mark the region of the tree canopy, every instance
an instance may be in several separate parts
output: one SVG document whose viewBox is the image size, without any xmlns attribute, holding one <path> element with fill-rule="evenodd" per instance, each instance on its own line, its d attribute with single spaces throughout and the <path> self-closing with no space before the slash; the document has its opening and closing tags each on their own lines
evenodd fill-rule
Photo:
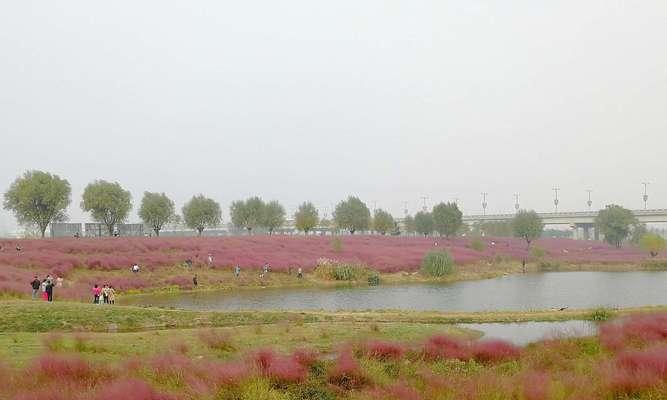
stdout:
<svg viewBox="0 0 667 400">
<path fill-rule="evenodd" d="M 434 229 L 434 224 L 432 214 L 424 211 L 419 211 L 421 212 L 416 213 L 414 218 L 415 228 L 416 232 L 425 236 L 432 234 Z"/>
<path fill-rule="evenodd" d="M 232 203 L 230 207 L 230 214 L 233 225 L 238 228 L 245 229 L 250 233 L 255 228 L 263 225 L 264 219 L 265 204 L 260 197 L 252 197 L 245 200 L 239 200 Z"/>
<path fill-rule="evenodd" d="M 97 180 L 87 185 L 84 191 L 81 206 L 84 211 L 90 212 L 93 219 L 107 226 L 109 235 L 113 234 L 115 225 L 126 220 L 132 208 L 131 195 L 129 191 L 123 189 L 119 183 L 115 182 L 109 182 L 102 180 Z"/>
<path fill-rule="evenodd" d="M 627 239 L 635 225 L 637 225 L 637 220 L 630 210 L 617 205 L 607 205 L 605 209 L 599 211 L 595 219 L 595 224 L 600 233 L 604 235 L 604 241 L 619 248 L 622 246 L 623 241 Z"/>
<path fill-rule="evenodd" d="M 448 237 L 456 234 L 462 224 L 462 218 L 463 214 L 455 203 L 450 202 L 448 203 L 441 203 L 433 207 L 432 214 L 434 229 L 441 235 Z"/>
<path fill-rule="evenodd" d="M 139 216 L 146 225 L 150 226 L 158 237 L 162 228 L 162 227 L 173 220 L 175 216 L 175 206 L 173 201 L 163 193 L 148 192 L 144 192 L 144 194 L 139 211 Z"/>
<path fill-rule="evenodd" d="M 311 230 L 316 227 L 319 221 L 319 215 L 317 210 L 313 203 L 309 202 L 305 202 L 300 205 L 297 211 L 294 216 L 295 220 L 295 225 L 298 230 L 302 231 L 307 234 Z"/>
<path fill-rule="evenodd" d="M 71 201 L 71 189 L 68 181 L 50 173 L 41 171 L 27 171 L 15 180 L 4 195 L 4 208 L 13 212 L 19 223 L 23 225 L 36 225 L 40 231 L 41 237 L 45 237 L 45 231 L 50 223 L 66 220 L 66 210 Z"/>
<path fill-rule="evenodd" d="M 391 231 L 395 228 L 395 222 L 393 216 L 389 213 L 381 209 L 376 209 L 374 213 L 373 220 L 373 226 L 374 230 L 383 235 Z"/>
<path fill-rule="evenodd" d="M 649 253 L 651 257 L 655 257 L 664 249 L 666 244 L 665 239 L 661 236 L 655 233 L 646 233 L 640 240 L 639 244 L 641 248 Z"/>
<path fill-rule="evenodd" d="M 351 195 L 347 200 L 339 202 L 335 209 L 334 219 L 338 227 L 348 230 L 353 235 L 356 231 L 369 229 L 371 216 L 368 208 L 361 200 Z"/>
<path fill-rule="evenodd" d="M 205 228 L 218 226 L 222 219 L 220 205 L 215 201 L 200 194 L 192 197 L 190 201 L 183 206 L 182 211 L 184 223 L 190 228 L 196 230 L 200 237 Z"/>
<path fill-rule="evenodd" d="M 532 210 L 519 210 L 516 214 L 512 221 L 512 228 L 515 237 L 523 238 L 529 247 L 531 242 L 541 236 L 544 226 L 543 222 L 537 213 Z"/>
<path fill-rule="evenodd" d="M 261 226 L 265 227 L 271 235 L 275 229 L 283 225 L 285 221 L 285 211 L 283 207 L 279 202 L 274 200 L 275 201 L 271 201 L 264 205 L 262 215 L 261 222 Z"/>
</svg>

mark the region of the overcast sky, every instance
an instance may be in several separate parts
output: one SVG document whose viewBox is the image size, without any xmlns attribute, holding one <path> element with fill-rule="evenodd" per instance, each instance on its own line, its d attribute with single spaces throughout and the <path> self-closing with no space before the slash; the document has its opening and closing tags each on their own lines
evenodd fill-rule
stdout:
<svg viewBox="0 0 667 400">
<path fill-rule="evenodd" d="M 144 190 L 166 192 L 180 206 L 194 194 L 202 193 L 219 201 L 226 211 L 232 200 L 254 195 L 281 201 L 290 213 L 301 201 L 312 200 L 322 211 L 351 193 L 401 216 L 405 200 L 411 213 L 420 208 L 423 195 L 429 203 L 457 198 L 465 213 L 481 213 L 481 192 L 488 192 L 488 213 L 513 211 L 514 192 L 520 193 L 521 207 L 553 211 L 553 186 L 560 187 L 561 210 L 586 209 L 587 189 L 593 189 L 594 208 L 613 202 L 632 208 L 642 208 L 642 181 L 651 181 L 649 208 L 667 208 L 667 1 L 420 1 L 416 0 L 156 1 L 4 1 L 0 6 L 0 189 L 4 191 L 27 168 L 50 171 L 68 179 L 73 189 L 70 215 L 76 222 L 87 218 L 78 207 L 84 185 L 98 178 L 119 182 L 133 193 L 135 212 Z M 0 229 L 14 225 L 10 213 L 0 211 Z"/>
</svg>

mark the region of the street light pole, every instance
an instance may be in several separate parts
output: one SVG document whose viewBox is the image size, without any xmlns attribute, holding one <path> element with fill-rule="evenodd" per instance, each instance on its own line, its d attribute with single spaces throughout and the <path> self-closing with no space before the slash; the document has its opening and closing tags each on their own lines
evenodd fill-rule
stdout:
<svg viewBox="0 0 667 400">
<path fill-rule="evenodd" d="M 587 188 L 588 195 L 588 199 L 587 203 L 589 211 L 591 210 L 592 205 L 591 194 L 592 190 L 588 189 Z"/>
<path fill-rule="evenodd" d="M 427 212 L 427 208 L 426 203 L 427 198 L 426 196 L 422 196 L 421 198 L 423 201 L 423 212 Z"/>
<path fill-rule="evenodd" d="M 648 196 L 647 191 L 647 186 L 651 183 L 647 182 L 642 182 L 642 183 L 644 187 L 643 202 L 644 200 L 644 208 L 646 211 L 647 207 Z"/>
<path fill-rule="evenodd" d="M 557 187 L 556 187 L 552 189 L 555 193 L 554 203 L 555 209 L 555 213 L 558 213 L 558 206 L 559 202 L 558 195 L 558 191 L 561 189 Z"/>
<path fill-rule="evenodd" d="M 406 201 L 403 202 L 404 208 L 404 214 L 407 218 L 408 212 L 408 202 Z"/>
<path fill-rule="evenodd" d="M 481 193 L 482 197 L 482 201 L 483 215 L 486 215 L 486 210 L 488 203 L 487 205 L 486 197 L 488 194 L 487 192 L 483 192 Z"/>
<path fill-rule="evenodd" d="M 519 200 L 519 193 L 515 193 L 514 195 L 515 201 L 515 209 L 518 213 L 520 207 Z"/>
</svg>

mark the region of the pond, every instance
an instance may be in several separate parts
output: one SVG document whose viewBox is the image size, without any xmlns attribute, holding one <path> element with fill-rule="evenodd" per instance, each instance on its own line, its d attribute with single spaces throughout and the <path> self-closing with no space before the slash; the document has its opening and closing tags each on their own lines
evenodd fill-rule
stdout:
<svg viewBox="0 0 667 400">
<path fill-rule="evenodd" d="M 504 310 L 523 311 L 562 308 L 626 307 L 667 304 L 667 272 L 643 272 L 557 272 L 511 275 L 492 279 L 441 284 L 423 284 L 383 285 L 372 287 L 260 289 L 253 290 L 191 292 L 174 295 L 150 295 L 124 298 L 122 303 L 128 305 L 144 305 L 199 310 L 376 310 L 386 309 L 432 311 L 481 311 Z"/>
<path fill-rule="evenodd" d="M 482 339 L 501 339 L 522 346 L 531 343 L 546 339 L 552 339 L 576 337 L 592 336 L 597 334 L 597 324 L 589 321 L 573 320 L 568 321 L 552 322 L 532 322 L 510 323 L 481 323 L 459 324 L 461 327 L 474 330 L 483 333 Z"/>
</svg>

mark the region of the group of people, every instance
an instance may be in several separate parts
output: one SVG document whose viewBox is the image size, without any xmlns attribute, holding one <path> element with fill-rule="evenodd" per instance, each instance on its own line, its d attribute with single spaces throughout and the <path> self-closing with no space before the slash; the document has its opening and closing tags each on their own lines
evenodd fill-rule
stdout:
<svg viewBox="0 0 667 400">
<path fill-rule="evenodd" d="M 93 297 L 93 303 L 96 304 L 111 304 L 111 305 L 115 304 L 115 296 L 116 292 L 113 286 L 105 284 L 102 288 L 96 283 L 92 289 Z"/>
<path fill-rule="evenodd" d="M 39 298 L 45 301 L 52 302 L 53 300 L 53 295 L 54 287 L 58 286 L 62 287 L 63 279 L 59 277 L 55 279 L 50 275 L 47 275 L 41 282 L 36 274 L 33 279 L 30 283 L 32 290 L 32 300 Z"/>
</svg>

